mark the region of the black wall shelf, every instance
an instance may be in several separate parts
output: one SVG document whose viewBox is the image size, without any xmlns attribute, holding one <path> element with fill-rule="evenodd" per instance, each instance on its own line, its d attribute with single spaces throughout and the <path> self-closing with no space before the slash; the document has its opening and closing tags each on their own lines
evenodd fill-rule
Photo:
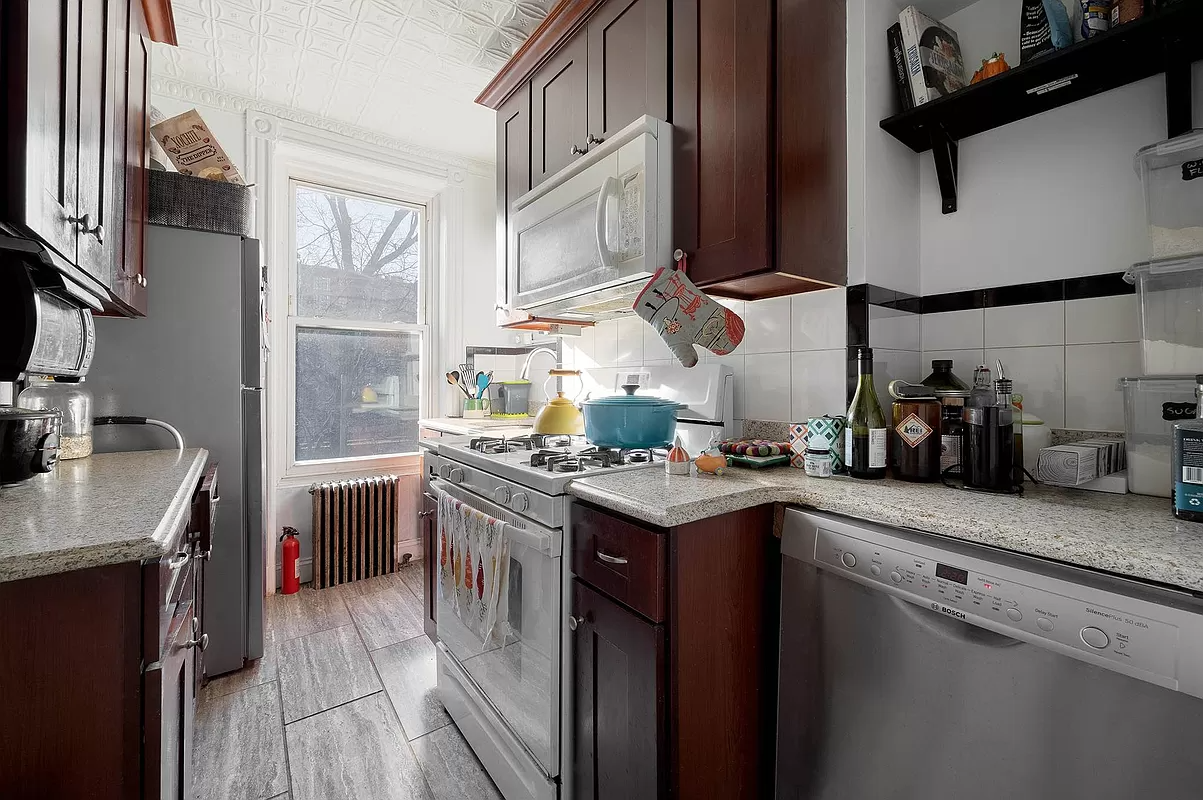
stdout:
<svg viewBox="0 0 1203 800">
<path fill-rule="evenodd" d="M 1203 59 L 1203 0 L 1180 0 L 1177 4 L 993 77 L 959 91 L 883 120 L 879 126 L 916 152 L 933 150 L 945 215 L 957 208 L 957 143 L 963 139 L 1165 72 L 1169 137 L 1188 132 L 1192 126 L 1191 70 L 1193 62 Z"/>
</svg>

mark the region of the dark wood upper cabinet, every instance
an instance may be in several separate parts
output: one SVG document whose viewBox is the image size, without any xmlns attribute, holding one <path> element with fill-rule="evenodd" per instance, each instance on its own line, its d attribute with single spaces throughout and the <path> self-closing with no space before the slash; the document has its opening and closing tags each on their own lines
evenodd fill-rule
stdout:
<svg viewBox="0 0 1203 800">
<path fill-rule="evenodd" d="M 148 311 L 144 253 L 149 194 L 149 55 L 150 45 L 137 4 L 132 4 L 127 56 L 125 124 L 121 127 L 125 150 L 121 165 L 123 172 L 120 206 L 124 213 L 121 262 L 115 271 L 114 292 L 118 299 L 136 313 L 145 315 Z"/>
<path fill-rule="evenodd" d="M 607 800 L 611 798 L 654 798 L 666 796 L 669 778 L 667 764 L 668 749 L 666 665 L 666 639 L 664 626 L 649 622 L 597 592 L 577 579 L 573 581 L 573 615 L 577 625 L 575 632 L 574 723 L 575 752 L 572 778 L 575 796 L 584 800 Z"/>
<path fill-rule="evenodd" d="M 588 48 L 588 140 L 590 144 L 609 137 L 643 115 L 668 120 L 668 87 L 669 51 L 665 45 L 669 38 L 668 0 L 609 0 L 591 17 L 587 28 Z"/>
<path fill-rule="evenodd" d="M 531 189 L 531 93 L 529 84 L 525 84 L 497 109 L 498 121 L 496 190 L 497 194 L 497 228 L 496 233 L 498 278 L 498 306 L 503 309 L 508 306 L 508 285 L 506 278 L 509 250 L 508 224 L 514 201 Z"/>
<path fill-rule="evenodd" d="M 531 184 L 537 185 L 566 166 L 588 149 L 588 65 L 587 61 L 588 43 L 584 36 L 572 41 L 550 59 L 531 79 L 530 88 L 532 101 L 531 148 Z"/>
</svg>

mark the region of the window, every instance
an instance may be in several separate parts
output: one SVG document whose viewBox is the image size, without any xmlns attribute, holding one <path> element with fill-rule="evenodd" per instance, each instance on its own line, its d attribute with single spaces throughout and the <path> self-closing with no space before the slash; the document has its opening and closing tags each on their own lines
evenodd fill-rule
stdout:
<svg viewBox="0 0 1203 800">
<path fill-rule="evenodd" d="M 370 459 L 416 452 L 421 390 L 421 365 L 428 339 L 423 298 L 425 207 L 295 182 L 291 184 L 295 222 L 288 327 L 292 355 L 290 380 L 294 389 L 291 426 L 292 464 Z"/>
</svg>

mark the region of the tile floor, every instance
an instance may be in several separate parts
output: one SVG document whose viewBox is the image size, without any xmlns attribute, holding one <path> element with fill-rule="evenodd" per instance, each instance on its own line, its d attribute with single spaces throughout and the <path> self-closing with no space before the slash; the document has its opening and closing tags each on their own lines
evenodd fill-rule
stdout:
<svg viewBox="0 0 1203 800">
<path fill-rule="evenodd" d="M 248 669 L 210 681 L 198 699 L 194 755 L 194 782 L 197 800 L 319 800 L 500 799 L 500 794 L 439 702 L 435 690 L 435 649 L 422 631 L 421 572 L 415 565 L 390 576 L 319 591 L 304 587 L 297 595 L 268 597 L 266 656 Z"/>
</svg>

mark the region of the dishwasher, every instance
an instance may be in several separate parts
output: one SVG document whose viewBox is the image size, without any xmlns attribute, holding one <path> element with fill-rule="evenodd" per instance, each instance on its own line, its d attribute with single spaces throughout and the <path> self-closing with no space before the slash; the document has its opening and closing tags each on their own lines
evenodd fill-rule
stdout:
<svg viewBox="0 0 1203 800">
<path fill-rule="evenodd" d="M 1192 595 L 988 547 L 868 524 L 836 516 L 789 509 L 783 529 L 776 797 L 821 800 L 1074 800 L 1129 800 L 1142 797 L 1170 800 L 1203 796 L 1203 601 Z"/>
</svg>

